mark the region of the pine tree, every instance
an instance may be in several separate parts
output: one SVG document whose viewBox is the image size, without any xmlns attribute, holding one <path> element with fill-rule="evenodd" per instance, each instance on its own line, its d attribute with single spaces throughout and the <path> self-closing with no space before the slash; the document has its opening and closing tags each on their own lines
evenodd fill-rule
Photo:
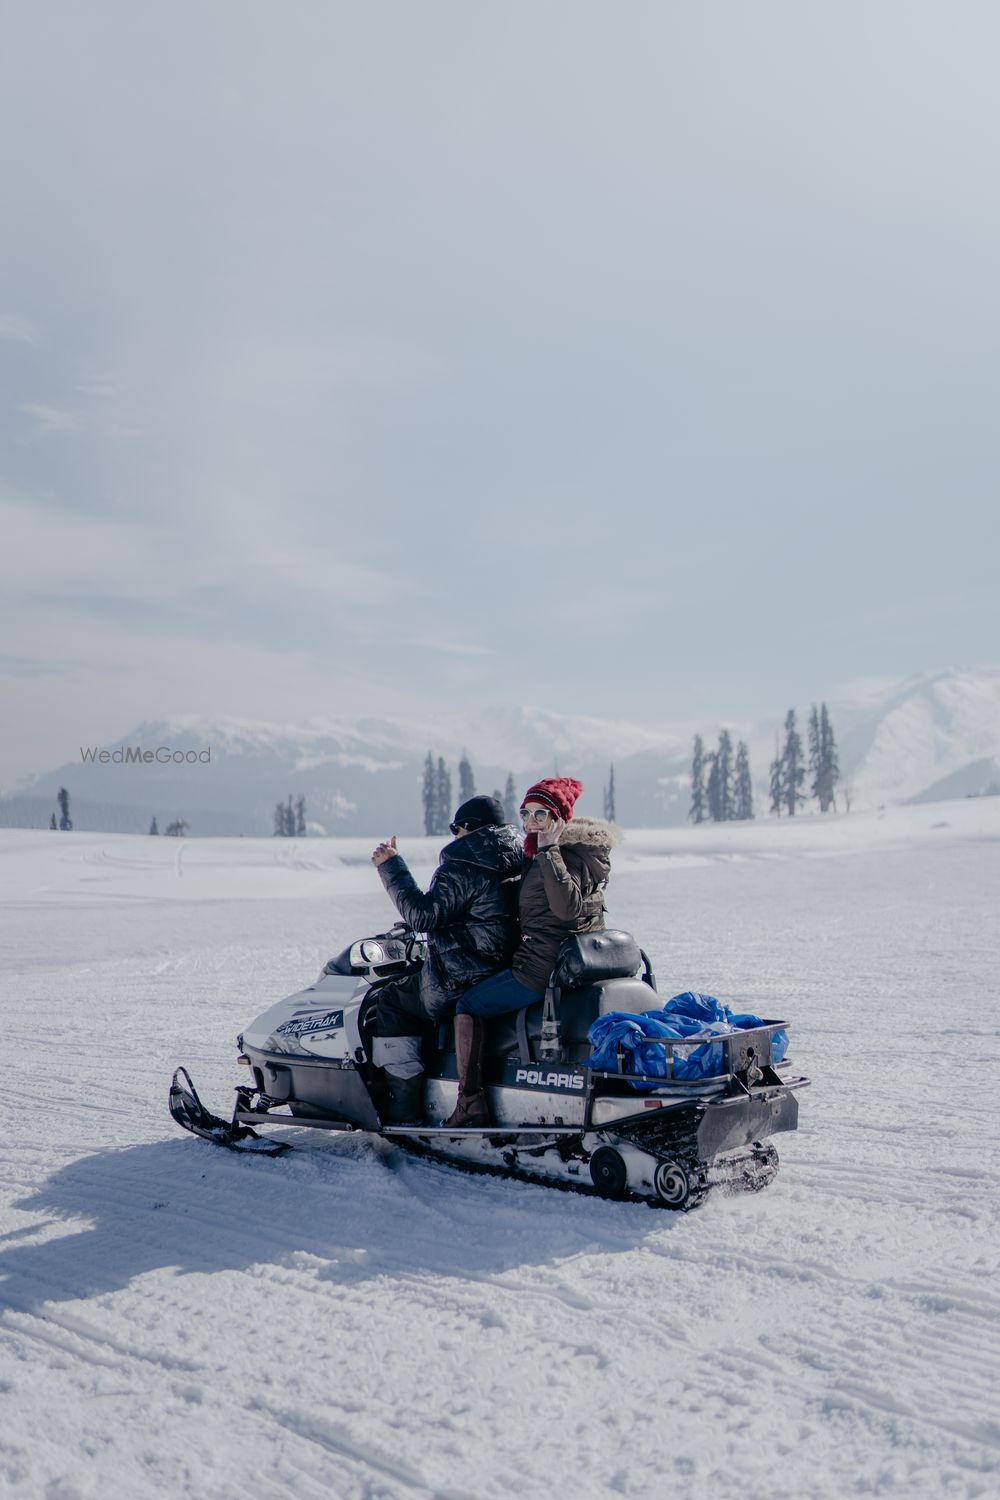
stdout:
<svg viewBox="0 0 1000 1500">
<path fill-rule="evenodd" d="M 301 793 L 295 804 L 296 817 L 295 828 L 295 835 L 298 837 L 306 837 L 305 809 L 305 801 L 304 797 Z"/>
<path fill-rule="evenodd" d="M 770 798 L 769 811 L 780 817 L 783 803 L 783 762 L 780 751 L 778 735 L 776 731 L 775 740 L 775 757 L 770 766 L 769 775 L 769 792 Z"/>
<path fill-rule="evenodd" d="M 706 818 L 704 775 L 705 757 L 702 738 L 699 734 L 694 737 L 691 779 L 691 804 L 689 816 L 695 824 L 701 824 Z"/>
<path fill-rule="evenodd" d="M 794 816 L 797 809 L 805 800 L 801 787 L 807 773 L 803 764 L 801 739 L 797 731 L 795 711 L 793 707 L 788 712 L 785 723 L 785 742 L 782 758 L 782 798 L 789 816 Z"/>
<path fill-rule="evenodd" d="M 464 750 L 458 766 L 459 788 L 459 802 L 463 803 L 476 795 L 476 790 L 473 772 L 467 755 Z"/>
<path fill-rule="evenodd" d="M 57 830 L 57 825 L 54 811 L 51 815 L 50 824 L 50 830 Z"/>
<path fill-rule="evenodd" d="M 719 821 L 730 821 L 733 816 L 733 789 L 732 744 L 728 730 L 723 729 L 720 733 L 717 751 L 718 777 Z"/>
<path fill-rule="evenodd" d="M 822 793 L 823 779 L 819 716 L 817 708 L 813 703 L 810 713 L 807 736 L 810 782 L 810 795 L 822 804 Z"/>
<path fill-rule="evenodd" d="M 275 807 L 274 816 L 274 836 L 295 837 L 300 831 L 292 796 L 290 793 L 286 802 L 278 802 Z M 304 798 L 300 797 L 298 806 L 300 811 L 301 833 L 304 837 L 305 830 L 304 819 L 305 802 Z"/>
<path fill-rule="evenodd" d="M 604 790 L 604 815 L 607 821 L 616 823 L 615 779 L 613 762 L 610 764 L 609 781 Z"/>
<path fill-rule="evenodd" d="M 434 834 L 436 827 L 436 780 L 434 763 L 430 750 L 428 750 L 424 766 L 422 788 L 422 798 L 424 829 L 427 836 Z"/>
<path fill-rule="evenodd" d="M 508 824 L 516 824 L 518 811 L 517 798 L 513 773 L 509 772 L 506 782 L 502 802 L 505 819 Z"/>
<path fill-rule="evenodd" d="M 157 820 L 156 816 L 154 815 L 151 821 L 149 832 L 149 836 L 158 836 L 159 832 Z"/>
<path fill-rule="evenodd" d="M 739 820 L 752 820 L 754 816 L 752 783 L 747 744 L 741 740 L 738 744 L 736 754 L 733 817 Z"/>
<path fill-rule="evenodd" d="M 826 704 L 822 703 L 821 708 L 819 731 L 820 758 L 822 769 L 820 800 L 821 811 L 825 813 L 832 807 L 836 811 L 835 789 L 840 777 L 839 763 L 834 735 Z"/>
<path fill-rule="evenodd" d="M 452 792 L 451 775 L 442 757 L 438 757 L 436 779 L 436 818 L 434 832 L 438 836 L 448 832 L 452 814 Z"/>
<path fill-rule="evenodd" d="M 68 790 L 64 788 L 60 788 L 57 795 L 57 800 L 59 804 L 61 812 L 59 827 L 60 831 L 71 831 L 73 827 L 69 814 L 69 794 Z"/>
<path fill-rule="evenodd" d="M 502 794 L 499 788 L 495 788 L 492 793 L 493 799 L 503 807 L 503 801 Z"/>
<path fill-rule="evenodd" d="M 705 797 L 708 814 L 713 821 L 721 821 L 721 802 L 718 757 L 716 752 L 710 752 L 705 758 L 705 763 L 708 767 L 708 772 L 705 791 Z"/>
</svg>

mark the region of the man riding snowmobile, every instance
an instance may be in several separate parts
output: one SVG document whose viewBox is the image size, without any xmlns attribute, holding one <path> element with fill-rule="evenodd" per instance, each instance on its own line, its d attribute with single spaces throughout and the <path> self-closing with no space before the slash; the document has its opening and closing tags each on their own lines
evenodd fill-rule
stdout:
<svg viewBox="0 0 1000 1500">
<path fill-rule="evenodd" d="M 509 963 L 517 942 L 516 891 L 524 860 L 521 844 L 514 829 L 505 823 L 502 805 L 493 797 L 474 796 L 459 807 L 449 828 L 455 839 L 441 851 L 441 861 L 426 893 L 421 891 L 396 847 L 395 837 L 378 845 L 371 857 L 386 890 L 405 923 L 413 930 L 428 934 L 427 958 L 417 973 L 383 987 L 378 993 L 373 1062 L 385 1070 L 390 1092 L 384 1114 L 387 1123 L 404 1124 L 421 1118 L 423 1078 L 422 1035 L 428 1026 L 452 1014 L 458 997 Z"/>
</svg>

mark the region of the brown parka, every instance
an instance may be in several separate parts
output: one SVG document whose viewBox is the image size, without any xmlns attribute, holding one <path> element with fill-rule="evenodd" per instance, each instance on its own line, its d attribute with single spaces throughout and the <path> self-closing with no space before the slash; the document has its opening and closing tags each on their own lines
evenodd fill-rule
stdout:
<svg viewBox="0 0 1000 1500">
<path fill-rule="evenodd" d="M 544 992 L 563 940 L 574 933 L 598 930 L 604 927 L 604 889 L 610 873 L 610 849 L 622 839 L 615 826 L 601 819 L 583 817 L 568 819 L 555 846 L 540 850 L 529 862 L 519 893 L 521 940 L 510 966 L 515 979 L 541 996 Z"/>
</svg>

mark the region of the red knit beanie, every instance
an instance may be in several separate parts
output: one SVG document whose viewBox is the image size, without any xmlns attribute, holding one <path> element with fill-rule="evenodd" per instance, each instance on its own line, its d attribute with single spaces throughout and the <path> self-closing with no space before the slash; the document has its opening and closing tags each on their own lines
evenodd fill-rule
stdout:
<svg viewBox="0 0 1000 1500">
<path fill-rule="evenodd" d="M 582 784 L 573 778 L 563 777 L 544 778 L 528 789 L 521 801 L 521 809 L 527 802 L 538 802 L 564 820 L 572 819 L 574 805 L 584 789 Z"/>
</svg>

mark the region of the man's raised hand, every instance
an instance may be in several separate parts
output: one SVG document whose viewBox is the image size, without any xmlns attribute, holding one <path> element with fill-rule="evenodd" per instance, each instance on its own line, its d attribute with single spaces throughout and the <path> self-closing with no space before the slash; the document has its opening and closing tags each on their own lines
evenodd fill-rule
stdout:
<svg viewBox="0 0 1000 1500">
<path fill-rule="evenodd" d="M 371 861 L 374 866 L 378 867 L 390 859 L 396 856 L 398 852 L 396 845 L 396 837 L 394 834 L 388 841 L 384 841 L 377 846 L 371 857 Z"/>
</svg>

